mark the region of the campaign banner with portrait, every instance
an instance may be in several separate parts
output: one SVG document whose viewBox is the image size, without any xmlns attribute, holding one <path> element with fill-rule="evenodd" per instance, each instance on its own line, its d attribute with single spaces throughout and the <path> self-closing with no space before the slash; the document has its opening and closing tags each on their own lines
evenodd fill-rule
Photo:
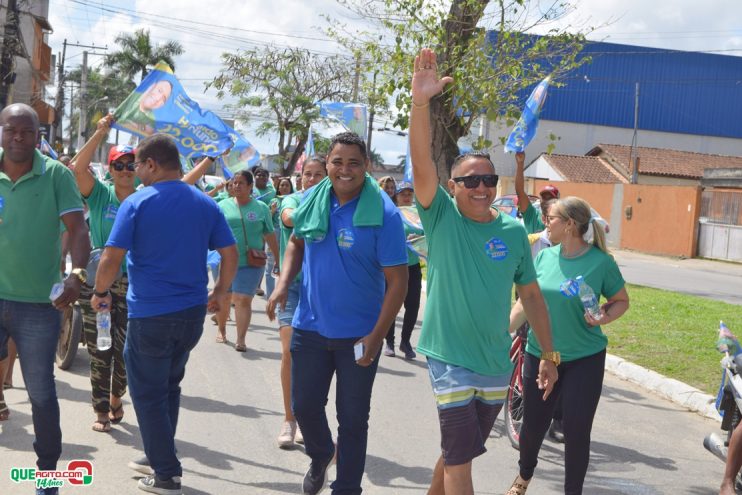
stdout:
<svg viewBox="0 0 742 495">
<path fill-rule="evenodd" d="M 357 134 L 365 141 L 367 140 L 367 108 L 364 104 L 340 102 L 319 102 L 320 116 L 338 121 L 347 129 Z"/>
<path fill-rule="evenodd" d="M 256 164 L 260 159 L 260 155 L 250 143 L 213 112 L 201 109 L 198 103 L 189 98 L 170 67 L 164 62 L 159 62 L 140 84 L 114 112 L 115 121 L 111 127 L 145 138 L 156 133 L 163 133 L 173 136 L 182 155 L 188 162 L 206 155 L 214 157 L 220 155 L 231 148 L 231 152 L 222 162 L 226 175 L 233 175 L 234 171 Z"/>
<path fill-rule="evenodd" d="M 527 100 L 519 120 L 513 129 L 505 142 L 504 149 L 505 153 L 514 152 L 523 152 L 535 136 L 539 122 L 539 115 L 546 99 L 547 92 L 550 81 L 550 76 L 547 76 L 536 86 Z"/>
</svg>

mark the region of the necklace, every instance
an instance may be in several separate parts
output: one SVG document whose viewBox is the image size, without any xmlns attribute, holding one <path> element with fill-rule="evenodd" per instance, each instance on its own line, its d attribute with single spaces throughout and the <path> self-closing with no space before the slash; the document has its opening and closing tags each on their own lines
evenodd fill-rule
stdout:
<svg viewBox="0 0 742 495">
<path fill-rule="evenodd" d="M 564 258 L 565 258 L 569 259 L 578 257 L 585 253 L 590 247 L 590 244 L 586 244 L 584 247 L 577 252 L 572 254 L 566 254 L 564 251 L 563 246 L 560 250 L 560 255 Z"/>
</svg>

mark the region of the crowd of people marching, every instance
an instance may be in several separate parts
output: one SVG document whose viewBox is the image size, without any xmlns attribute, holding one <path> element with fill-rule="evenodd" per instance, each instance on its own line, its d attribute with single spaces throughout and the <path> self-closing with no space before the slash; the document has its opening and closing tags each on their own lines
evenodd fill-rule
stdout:
<svg viewBox="0 0 742 495">
<path fill-rule="evenodd" d="M 623 316 L 630 304 L 624 281 L 587 202 L 575 197 L 562 198 L 553 186 L 541 192 L 540 212 L 532 205 L 523 185 L 523 153 L 516 154 L 516 186 L 523 223 L 493 208 L 498 178 L 489 154 L 466 152 L 450 164 L 451 179 L 442 187 L 431 155 L 430 102 L 452 79 L 438 77 L 435 53 L 424 48 L 415 61 L 410 119 L 410 150 L 414 182 L 397 183 L 389 176 L 376 181 L 369 174 L 369 151 L 361 137 L 348 131 L 334 136 L 326 156 L 308 158 L 295 185 L 288 177 L 271 182 L 268 171 L 260 167 L 238 172 L 224 185 L 205 191 L 193 186 L 218 157 L 206 157 L 184 176 L 174 139 L 158 133 L 141 141 L 136 148 L 114 145 L 107 156 L 109 180 L 100 180 L 89 169 L 94 153 L 105 141 L 113 116 L 102 118 L 95 133 L 66 167 L 36 150 L 39 122 L 32 107 L 14 103 L 0 113 L 3 130 L 0 169 L 0 346 L 0 382 L 12 387 L 12 362 L 17 352 L 32 408 L 38 469 L 55 470 L 63 448 L 53 367 L 61 310 L 79 300 L 83 310 L 85 340 L 89 351 L 93 430 L 106 434 L 125 417 L 121 398 L 129 391 L 141 434 L 145 454 L 128 465 L 143 475 L 137 487 L 151 493 L 180 494 L 182 470 L 175 445 L 181 385 L 189 355 L 201 338 L 208 309 L 217 325 L 216 343 L 228 343 L 227 320 L 235 319 L 235 351 L 246 352 L 254 297 L 265 279 L 268 317 L 279 325 L 284 419 L 276 441 L 281 448 L 302 442 L 310 462 L 302 483 L 304 494 L 318 494 L 325 486 L 329 465 L 338 464 L 332 493 L 359 494 L 364 473 L 372 390 L 380 356 L 426 357 L 440 425 L 441 452 L 431 479 L 429 494 L 473 494 L 471 462 L 486 451 L 485 443 L 504 402 L 511 376 L 511 331 L 527 322 L 529 329 L 524 370 L 524 413 L 517 475 L 506 495 L 524 495 L 533 477 L 541 444 L 550 428 L 566 442 L 564 494 L 581 494 L 588 466 L 592 423 L 601 393 L 607 338 L 600 327 Z M 427 246 L 427 300 L 416 348 L 411 339 L 418 317 L 422 285 L 421 252 L 412 246 L 424 236 Z M 578 291 L 578 276 L 605 302 L 597 312 L 586 311 Z M 111 315 L 111 346 L 97 346 L 97 317 L 106 311 Z M 330 430 L 325 409 L 332 378 L 336 378 L 337 434 Z M 73 262 L 60 294 L 49 304 L 51 287 L 60 280 L 60 255 L 64 250 Z M 215 258 L 212 289 L 208 291 L 207 261 Z M 0 421 L 12 419 L 0 394 Z M 404 307 L 401 332 L 395 332 L 396 314 Z M 98 260 L 94 276 L 88 269 L 88 259 Z M 408 211 L 416 211 L 420 222 L 409 222 Z M 40 488 L 37 493 L 57 493 L 56 488 Z M 519 299 L 512 305 L 513 283 Z"/>
</svg>

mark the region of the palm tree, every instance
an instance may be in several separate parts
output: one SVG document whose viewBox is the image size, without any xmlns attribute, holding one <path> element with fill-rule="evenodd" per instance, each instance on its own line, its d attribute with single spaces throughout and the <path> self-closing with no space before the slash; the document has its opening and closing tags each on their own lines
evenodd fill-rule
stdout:
<svg viewBox="0 0 742 495">
<path fill-rule="evenodd" d="M 141 74 L 140 81 L 144 79 L 148 72 L 148 68 L 153 66 L 161 60 L 165 61 L 174 69 L 174 57 L 182 54 L 184 50 L 181 44 L 175 41 L 169 41 L 161 45 L 159 44 L 153 46 L 148 29 L 138 29 L 133 34 L 121 33 L 116 37 L 115 42 L 120 45 L 121 49 L 107 55 L 104 62 L 106 66 L 115 70 L 129 79 L 133 79 L 136 74 Z"/>
</svg>

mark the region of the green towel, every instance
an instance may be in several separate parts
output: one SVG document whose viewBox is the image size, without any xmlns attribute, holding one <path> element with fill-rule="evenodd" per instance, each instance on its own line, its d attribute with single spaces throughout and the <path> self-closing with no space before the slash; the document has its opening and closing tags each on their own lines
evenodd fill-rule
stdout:
<svg viewBox="0 0 742 495">
<path fill-rule="evenodd" d="M 327 177 L 311 189 L 307 196 L 293 213 L 294 235 L 305 240 L 319 241 L 325 238 L 329 227 L 330 201 L 332 187 L 331 180 Z M 353 216 L 353 226 L 358 227 L 370 227 L 381 226 L 383 222 L 384 203 L 381 195 L 383 193 L 376 182 L 370 175 L 366 174 L 363 188 L 360 195 L 359 201 Z"/>
</svg>

